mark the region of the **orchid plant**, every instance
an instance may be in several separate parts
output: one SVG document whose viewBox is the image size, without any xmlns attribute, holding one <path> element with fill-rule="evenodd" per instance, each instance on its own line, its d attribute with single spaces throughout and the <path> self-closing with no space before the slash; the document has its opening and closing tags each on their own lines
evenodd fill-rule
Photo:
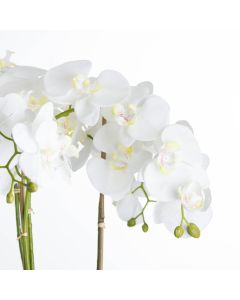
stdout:
<svg viewBox="0 0 240 300">
<path fill-rule="evenodd" d="M 85 165 L 90 182 L 100 194 L 98 213 L 98 234 L 97 269 L 103 269 L 104 200 L 104 194 L 110 197 L 119 217 L 130 227 L 140 225 L 144 233 L 150 229 L 145 213 L 150 205 L 153 209 L 153 219 L 155 223 L 162 223 L 176 238 L 187 237 L 199 238 L 201 230 L 209 223 L 212 213 L 210 206 L 211 196 L 206 170 L 209 163 L 208 157 L 202 153 L 188 122 L 180 120 L 174 124 L 169 123 L 170 108 L 167 102 L 153 93 L 153 85 L 149 82 L 143 82 L 135 86 L 130 86 L 127 80 L 117 71 L 105 70 L 96 77 L 90 76 L 91 63 L 84 60 L 68 62 L 47 71 L 29 66 L 18 66 L 11 62 L 12 52 L 8 51 L 4 58 L 0 60 L 0 195 L 6 198 L 7 203 L 15 203 L 17 234 L 23 269 L 34 270 L 34 257 L 31 212 L 31 197 L 34 192 L 51 184 L 53 180 L 71 181 L 71 174 Z"/>
</svg>

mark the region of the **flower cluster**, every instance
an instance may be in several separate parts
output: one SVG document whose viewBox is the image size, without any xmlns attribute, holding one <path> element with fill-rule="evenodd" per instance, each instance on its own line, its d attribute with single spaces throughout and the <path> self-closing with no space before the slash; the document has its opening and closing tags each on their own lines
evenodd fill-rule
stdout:
<svg viewBox="0 0 240 300">
<path fill-rule="evenodd" d="M 208 158 L 201 151 L 190 126 L 186 121 L 180 121 L 174 124 L 169 123 L 170 108 L 167 102 L 153 93 L 153 85 L 149 82 L 143 82 L 135 86 L 130 86 L 126 78 L 116 71 L 106 69 L 96 77 L 90 76 L 91 63 L 85 60 L 68 62 L 46 71 L 35 67 L 17 66 L 11 62 L 11 52 L 7 52 L 6 57 L 0 60 L 0 194 L 11 202 L 14 185 L 24 183 L 23 178 L 28 178 L 27 188 L 35 190 L 37 186 L 43 187 L 56 180 L 70 180 L 71 174 L 86 164 L 87 174 L 93 186 L 101 193 L 111 197 L 120 218 L 130 226 L 141 224 L 144 232 L 149 231 L 144 212 L 152 205 L 155 223 L 162 223 L 177 237 L 185 236 L 200 237 L 200 230 L 207 225 L 211 218 L 209 181 L 206 172 Z"/>
</svg>

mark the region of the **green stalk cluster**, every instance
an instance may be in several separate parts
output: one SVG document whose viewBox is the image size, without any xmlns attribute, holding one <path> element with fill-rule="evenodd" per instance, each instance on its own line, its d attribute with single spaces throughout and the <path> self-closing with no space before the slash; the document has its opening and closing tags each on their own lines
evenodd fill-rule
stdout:
<svg viewBox="0 0 240 300">
<path fill-rule="evenodd" d="M 149 228 L 148 224 L 146 223 L 144 214 L 145 210 L 150 202 L 157 202 L 153 200 L 150 200 L 148 195 L 144 187 L 144 185 L 145 184 L 141 183 L 142 184 L 132 191 L 132 193 L 134 193 L 138 190 L 141 189 L 144 194 L 145 198 L 146 198 L 146 202 L 142 209 L 140 213 L 133 218 L 130 219 L 127 223 L 128 226 L 131 227 L 135 226 L 136 224 L 136 220 L 140 217 L 142 217 L 143 221 L 144 222 L 142 226 L 142 230 L 143 232 L 147 232 Z"/>
<path fill-rule="evenodd" d="M 34 270 L 35 266 L 34 265 L 33 238 L 32 233 L 31 210 L 31 193 L 37 191 L 37 185 L 33 183 L 23 174 L 19 170 L 17 166 L 15 166 L 15 170 L 17 175 L 21 178 L 21 180 L 17 180 L 14 175 L 10 168 L 11 163 L 15 157 L 22 153 L 18 151 L 17 146 L 13 138 L 9 137 L 0 131 L 0 136 L 9 141 L 13 143 L 14 148 L 14 152 L 8 161 L 4 166 L 0 166 L 1 169 L 6 169 L 8 172 L 12 180 L 10 190 L 7 195 L 6 199 L 7 203 L 11 203 L 15 202 L 15 210 L 16 220 L 17 236 L 22 264 L 24 270 Z"/>
</svg>

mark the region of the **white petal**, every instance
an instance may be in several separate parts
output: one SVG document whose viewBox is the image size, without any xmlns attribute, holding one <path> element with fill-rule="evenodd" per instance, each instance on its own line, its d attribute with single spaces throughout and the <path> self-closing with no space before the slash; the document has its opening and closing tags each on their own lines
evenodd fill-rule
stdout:
<svg viewBox="0 0 240 300">
<path fill-rule="evenodd" d="M 33 131 L 35 132 L 38 128 L 41 123 L 48 121 L 52 121 L 54 118 L 54 108 L 52 103 L 49 102 L 42 106 L 35 118 L 32 125 Z"/>
<path fill-rule="evenodd" d="M 203 211 L 207 210 L 210 206 L 212 199 L 211 190 L 208 188 L 204 190 L 205 198 L 205 202 L 204 206 Z"/>
<path fill-rule="evenodd" d="M 33 67 L 29 66 L 17 66 L 10 70 L 9 69 L 8 75 L 10 75 L 19 78 L 31 80 L 35 80 L 39 78 L 39 77 L 44 75 L 46 71 L 43 69 Z"/>
<path fill-rule="evenodd" d="M 49 70 L 46 74 L 44 78 L 44 84 L 46 92 L 51 96 L 63 96 L 67 94 L 72 88 L 72 82 L 73 78 L 79 75 L 87 76 L 90 70 L 91 66 L 91 65 L 90 61 L 84 60 L 76 61 L 68 62 L 53 68 Z"/>
<path fill-rule="evenodd" d="M 93 143 L 97 150 L 102 151 L 108 153 L 113 153 L 117 151 L 117 148 L 120 143 L 121 145 L 120 135 L 119 137 L 120 130 L 120 126 L 114 123 L 107 123 L 107 124 L 101 127 L 96 133 L 93 140 Z"/>
<path fill-rule="evenodd" d="M 164 100 L 159 97 L 155 96 L 150 96 L 144 103 L 137 116 L 135 124 L 129 126 L 129 134 L 137 140 L 146 141 L 150 141 L 156 139 L 160 134 L 161 130 L 165 127 L 168 122 L 169 118 L 169 106 Z"/>
<path fill-rule="evenodd" d="M 96 125 L 99 119 L 100 113 L 100 108 L 90 102 L 88 98 L 87 98 L 80 100 L 75 103 L 75 111 L 79 121 L 84 124 L 88 126 L 92 126 Z"/>
<path fill-rule="evenodd" d="M 179 124 L 184 126 L 190 129 L 194 135 L 193 127 L 192 129 L 192 127 L 189 123 L 188 121 L 184 120 L 180 120 L 175 123 L 178 124 Z"/>
<path fill-rule="evenodd" d="M 180 201 L 173 201 L 165 203 L 158 202 L 155 207 L 154 213 L 154 217 L 155 223 L 163 223 L 170 232 L 173 233 L 175 228 L 180 224 L 182 216 L 181 213 L 181 205 Z M 204 211 L 194 212 L 190 212 L 186 210 L 184 212 L 185 216 L 189 223 L 194 223 L 202 230 L 207 226 L 210 221 L 212 217 L 212 211 L 210 207 L 208 210 Z M 183 223 L 183 226 L 185 230 L 185 234 L 184 235 L 185 237 L 189 237 L 186 230 L 186 225 L 187 224 Z"/>
<path fill-rule="evenodd" d="M 127 221 L 136 216 L 139 203 L 138 199 L 132 194 L 130 194 L 128 195 L 119 201 L 117 203 L 117 211 L 119 216 L 122 220 Z"/>
<path fill-rule="evenodd" d="M 57 130 L 57 126 L 56 122 L 52 121 L 47 121 L 42 123 L 41 123 L 37 130 L 35 134 L 35 141 L 37 142 L 39 149 L 44 149 L 42 150 L 48 149 L 57 150 L 59 146 L 59 142 Z"/>
<path fill-rule="evenodd" d="M 34 182 L 38 184 L 39 184 L 40 180 L 41 164 L 41 159 L 39 155 L 37 154 L 27 153 L 25 152 L 20 155 L 19 163 L 20 167 L 24 174 Z"/>
<path fill-rule="evenodd" d="M 162 131 L 161 138 L 164 143 L 175 141 L 179 145 L 179 149 L 177 151 L 177 156 L 178 154 L 180 160 L 186 163 L 199 166 L 202 162 L 202 157 L 199 146 L 193 135 L 192 130 L 187 127 L 179 124 L 176 124 L 168 126 Z"/>
<path fill-rule="evenodd" d="M 88 161 L 87 166 L 87 170 L 88 176 L 91 182 L 96 189 L 103 194 L 112 195 L 124 192 L 124 191 L 129 192 L 133 179 L 133 175 L 125 170 L 115 170 L 111 167 L 111 163 L 109 161 L 97 158 L 93 158 Z"/>
<path fill-rule="evenodd" d="M 180 186 L 183 186 L 191 182 L 196 182 L 200 184 L 202 189 L 208 188 L 209 184 L 208 178 L 206 172 L 202 168 L 196 167 L 192 167 L 187 165 L 183 165 L 175 169 L 172 173 L 168 174 L 163 173 L 157 163 L 154 161 L 147 165 L 144 171 L 144 179 L 145 185 L 150 195 L 155 197 L 161 201 L 171 201 L 177 199 L 178 197 L 177 191 Z"/>
<path fill-rule="evenodd" d="M 5 169 L 0 169 L 0 195 L 5 196 L 9 191 L 11 186 L 11 182 L 12 182 L 11 178 L 7 170 Z"/>
<path fill-rule="evenodd" d="M 166 127 L 163 131 L 161 135 L 161 138 L 163 142 L 174 141 L 181 143 L 186 143 L 190 141 L 191 143 L 194 139 L 194 137 L 192 131 L 187 127 L 183 125 L 178 124 L 174 124 Z"/>
<path fill-rule="evenodd" d="M 11 69 L 10 69 L 6 72 L 0 76 L 0 96 L 4 96 L 11 93 L 19 93 L 23 91 L 28 91 L 32 90 L 34 86 L 36 81 L 40 79 L 37 79 L 45 73 L 45 71 L 44 70 L 32 67 L 18 66 L 15 67 Z"/>
<path fill-rule="evenodd" d="M 179 225 L 181 221 L 181 202 L 178 200 L 174 201 L 166 202 L 157 202 L 154 208 L 154 222 L 158 224 L 163 223 L 164 223 L 167 221 L 173 224 L 172 227 L 173 228 L 172 232 L 174 231 L 175 227 Z"/>
<path fill-rule="evenodd" d="M 13 144 L 12 142 L 0 137 L 0 166 L 2 166 L 6 165 L 10 158 L 14 153 L 14 149 Z"/>
<path fill-rule="evenodd" d="M 140 83 L 136 86 L 145 90 L 145 96 L 151 95 L 153 92 L 153 85 L 152 83 L 148 81 L 145 81 Z"/>
<path fill-rule="evenodd" d="M 90 139 L 89 142 L 88 140 L 82 149 L 81 149 L 79 153 L 79 157 L 77 158 L 72 158 L 70 159 L 71 165 L 71 169 L 74 171 L 76 171 L 83 167 L 83 166 L 86 162 L 88 159 L 91 152 L 92 146 L 92 142 Z"/>
<path fill-rule="evenodd" d="M 20 149 L 29 153 L 33 153 L 37 151 L 38 148 L 36 143 L 32 135 L 30 128 L 24 124 L 20 123 L 15 125 L 12 131 L 13 138 L 17 145 Z"/>
<path fill-rule="evenodd" d="M 151 157 L 152 157 L 150 153 L 146 151 L 141 150 L 132 154 L 131 158 L 129 160 L 129 169 L 134 173 L 138 171 L 142 168 L 144 168 L 146 164 L 150 161 Z"/>
<path fill-rule="evenodd" d="M 157 96 L 150 96 L 144 103 L 142 109 L 142 114 L 143 118 L 147 120 L 156 130 L 160 131 L 166 124 L 168 122 L 169 116 L 170 107 L 169 107 L 168 103 L 161 98 Z"/>
<path fill-rule="evenodd" d="M 99 76 L 97 80 L 98 86 L 99 84 L 99 89 L 97 92 L 92 95 L 92 100 L 96 105 L 103 106 L 110 106 L 121 101 L 127 96 L 129 89 L 129 85 L 127 80 L 118 72 L 110 70 L 104 70 Z"/>
<path fill-rule="evenodd" d="M 1 108 L 1 112 L 5 115 L 5 118 L 9 119 L 13 125 L 18 122 L 20 122 L 24 120 L 25 112 L 27 108 L 26 102 L 24 98 L 21 96 L 17 94 L 12 94 L 9 94 L 2 98 L 0 98 L 0 102 L 2 102 Z"/>
<path fill-rule="evenodd" d="M 201 166 L 202 164 L 202 168 L 206 170 L 208 168 L 210 161 L 209 157 L 205 154 L 202 153 L 201 155 L 202 161 Z"/>
</svg>

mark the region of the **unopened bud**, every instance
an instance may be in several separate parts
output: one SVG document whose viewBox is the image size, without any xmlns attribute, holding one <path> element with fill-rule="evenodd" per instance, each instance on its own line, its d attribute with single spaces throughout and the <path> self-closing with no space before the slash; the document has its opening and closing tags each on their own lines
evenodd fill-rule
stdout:
<svg viewBox="0 0 240 300">
<path fill-rule="evenodd" d="M 187 228 L 188 233 L 191 237 L 198 238 L 200 237 L 200 230 L 196 224 L 192 223 L 190 223 Z"/>
<path fill-rule="evenodd" d="M 29 182 L 27 185 L 27 190 L 32 193 L 36 192 L 38 189 L 38 185 L 32 182 Z"/>
<path fill-rule="evenodd" d="M 174 234 L 176 238 L 181 238 L 183 236 L 184 232 L 184 230 L 182 226 L 177 226 L 174 231 Z"/>
<path fill-rule="evenodd" d="M 136 225 L 136 220 L 133 218 L 131 219 L 127 222 L 127 225 L 130 227 L 132 227 Z"/>
<path fill-rule="evenodd" d="M 147 223 L 144 223 L 142 226 L 142 230 L 143 232 L 147 232 L 149 228 Z"/>
<path fill-rule="evenodd" d="M 10 204 L 14 202 L 14 195 L 12 191 L 11 191 L 7 194 L 6 200 L 8 201 L 6 202 Z"/>
</svg>

